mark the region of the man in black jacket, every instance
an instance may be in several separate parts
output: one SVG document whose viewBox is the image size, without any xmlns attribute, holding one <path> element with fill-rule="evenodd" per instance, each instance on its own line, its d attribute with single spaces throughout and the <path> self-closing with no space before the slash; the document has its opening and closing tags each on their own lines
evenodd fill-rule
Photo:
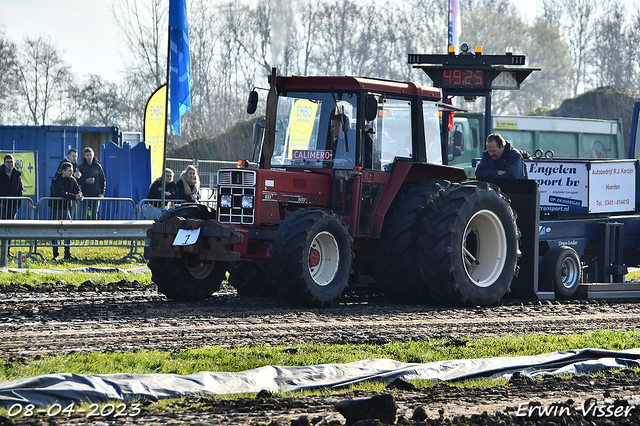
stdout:
<svg viewBox="0 0 640 426">
<path fill-rule="evenodd" d="M 493 133 L 488 136 L 486 140 L 486 150 L 483 154 L 480 163 L 477 165 L 475 174 L 477 179 L 491 182 L 495 182 L 502 178 L 521 179 L 526 179 L 527 177 L 525 166 L 520 152 L 516 149 L 499 134 Z"/>
<path fill-rule="evenodd" d="M 93 149 L 87 146 L 83 151 L 83 158 L 82 162 L 78 167 L 78 171 L 82 174 L 78 181 L 84 197 L 103 197 L 105 192 L 106 182 L 102 167 L 95 158 Z M 96 220 L 99 218 L 100 200 L 85 200 L 80 211 L 84 216 L 83 219 Z"/>
<path fill-rule="evenodd" d="M 78 162 L 77 164 L 78 153 L 77 149 L 72 148 L 67 151 L 65 158 L 61 159 L 58 168 L 59 172 L 63 163 L 67 162 L 72 164 L 73 172 L 73 177 L 79 180 L 81 174 L 78 170 Z"/>
<path fill-rule="evenodd" d="M 70 210 L 73 201 L 83 201 L 83 196 L 77 182 L 73 175 L 73 168 L 72 164 L 68 162 L 63 162 L 53 180 L 51 186 L 51 197 L 59 197 L 63 199 L 50 200 L 51 216 L 53 220 L 71 220 Z M 64 259 L 70 260 L 75 259 L 70 252 L 70 240 L 65 240 L 65 252 Z M 53 254 L 53 260 L 57 260 L 59 255 L 57 240 L 52 240 Z"/>
<path fill-rule="evenodd" d="M 22 173 L 15 168 L 15 160 L 12 154 L 7 154 L 4 158 L 4 164 L 0 166 L 0 197 L 21 197 L 23 193 L 23 187 L 21 177 Z M 15 219 L 17 211 L 21 204 L 21 200 L 0 200 L 0 219 Z"/>
<path fill-rule="evenodd" d="M 77 161 L 78 157 L 78 152 L 76 148 L 72 148 L 67 151 L 65 158 L 61 159 L 58 168 L 59 172 L 63 163 L 67 162 L 72 164 L 73 172 L 72 176 L 77 180 L 81 177 L 81 173 L 78 170 L 78 165 Z M 73 203 L 70 214 L 72 219 L 77 219 L 77 204 Z"/>
</svg>

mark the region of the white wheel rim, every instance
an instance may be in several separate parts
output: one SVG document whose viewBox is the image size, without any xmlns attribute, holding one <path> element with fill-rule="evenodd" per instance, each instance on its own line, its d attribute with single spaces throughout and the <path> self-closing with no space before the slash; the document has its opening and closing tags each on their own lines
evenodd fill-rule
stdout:
<svg viewBox="0 0 640 426">
<path fill-rule="evenodd" d="M 507 255 L 507 240 L 505 230 L 498 216 L 492 210 L 479 210 L 468 222 L 463 235 L 462 256 L 465 271 L 472 282 L 479 287 L 487 287 L 491 285 L 498 279 L 504 268 Z"/>
<path fill-rule="evenodd" d="M 185 260 L 187 268 L 192 276 L 197 279 L 205 279 L 210 275 L 213 270 L 215 266 L 215 262 L 202 262 L 198 259 L 189 258 Z"/>
<path fill-rule="evenodd" d="M 339 263 L 339 250 L 337 242 L 334 236 L 330 232 L 323 231 L 316 235 L 311 244 L 309 252 L 308 263 L 309 272 L 311 277 L 318 286 L 326 286 L 333 281 L 338 271 Z"/>
<path fill-rule="evenodd" d="M 579 266 L 574 257 L 568 257 L 563 260 L 561 267 L 561 284 L 564 288 L 568 289 L 572 289 L 576 285 L 578 281 L 579 271 Z"/>
</svg>

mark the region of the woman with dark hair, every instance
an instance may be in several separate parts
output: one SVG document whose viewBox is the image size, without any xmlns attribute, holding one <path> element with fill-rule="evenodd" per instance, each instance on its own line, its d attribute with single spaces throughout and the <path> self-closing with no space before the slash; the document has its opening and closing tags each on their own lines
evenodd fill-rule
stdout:
<svg viewBox="0 0 640 426">
<path fill-rule="evenodd" d="M 146 218 L 150 220 L 154 220 L 160 217 L 162 210 L 161 201 L 148 201 L 141 207 Z M 177 192 L 176 185 L 173 181 L 174 173 L 170 168 L 165 168 L 165 192 L 164 190 L 165 200 L 177 198 Z M 150 185 L 148 193 L 146 197 L 147 200 L 162 200 L 162 176 L 160 176 Z"/>
</svg>

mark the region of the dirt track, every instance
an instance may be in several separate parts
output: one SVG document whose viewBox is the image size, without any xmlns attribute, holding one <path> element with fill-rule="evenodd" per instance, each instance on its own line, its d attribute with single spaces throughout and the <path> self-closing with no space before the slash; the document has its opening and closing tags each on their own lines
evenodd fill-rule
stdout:
<svg viewBox="0 0 640 426">
<path fill-rule="evenodd" d="M 146 287 L 122 281 L 107 288 L 85 284 L 79 291 L 69 287 L 52 285 L 43 291 L 20 285 L 4 289 L 0 299 L 0 358 L 13 360 L 41 355 L 82 351 L 128 351 L 145 349 L 170 350 L 216 345 L 227 347 L 247 346 L 259 344 L 290 345 L 308 342 L 327 343 L 380 343 L 448 337 L 453 344 L 464 344 L 465 338 L 492 335 L 532 333 L 561 334 L 589 332 L 599 329 L 635 330 L 640 322 L 640 303 L 636 301 L 618 302 L 577 301 L 573 302 L 510 302 L 495 308 L 443 308 L 392 304 L 383 298 L 354 297 L 331 309 L 293 308 L 273 298 L 253 299 L 237 297 L 232 289 L 225 288 L 211 298 L 198 303 L 184 303 L 169 301 L 157 294 L 154 286 Z M 502 412 L 508 417 L 475 418 L 490 425 L 495 421 L 531 421 L 526 417 L 515 417 L 512 408 L 538 398 L 542 405 L 571 400 L 578 406 L 590 396 L 602 401 L 606 397 L 634 397 L 640 381 L 632 371 L 622 374 L 609 373 L 599 379 L 546 380 L 536 384 L 516 380 L 508 388 L 462 391 L 443 385 L 430 389 L 399 393 L 394 391 L 399 416 L 410 420 L 416 408 L 423 407 L 432 422 L 445 421 L 449 416 L 466 414 L 464 424 L 474 414 Z M 307 415 L 310 423 L 344 424 L 344 418 L 334 410 L 334 401 L 355 396 L 353 394 L 329 398 L 317 397 L 294 401 L 279 398 L 253 399 L 240 403 L 194 396 L 187 412 L 154 412 L 152 403 L 142 417 L 129 418 L 127 422 L 150 424 L 168 424 L 197 421 L 238 424 L 255 423 L 289 424 L 291 420 L 305 422 L 300 416 Z M 54 418 L 55 424 L 80 424 L 88 420 L 80 418 L 61 423 L 62 418 Z M 617 421 L 638 420 L 637 414 Z M 565 422 L 574 418 L 564 415 Z M 419 424 L 407 419 L 408 424 Z M 398 417 L 397 425 L 404 421 Z"/>
</svg>

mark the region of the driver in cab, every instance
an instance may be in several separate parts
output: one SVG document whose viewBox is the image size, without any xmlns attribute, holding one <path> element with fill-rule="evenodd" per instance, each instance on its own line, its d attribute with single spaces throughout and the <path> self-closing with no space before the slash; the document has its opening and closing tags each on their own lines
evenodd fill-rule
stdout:
<svg viewBox="0 0 640 426">
<path fill-rule="evenodd" d="M 347 116 L 339 113 L 340 114 L 332 114 L 330 121 L 330 147 L 334 161 L 334 167 L 339 168 L 353 168 L 355 165 L 355 156 L 354 141 L 349 139 L 349 120 Z"/>
</svg>

